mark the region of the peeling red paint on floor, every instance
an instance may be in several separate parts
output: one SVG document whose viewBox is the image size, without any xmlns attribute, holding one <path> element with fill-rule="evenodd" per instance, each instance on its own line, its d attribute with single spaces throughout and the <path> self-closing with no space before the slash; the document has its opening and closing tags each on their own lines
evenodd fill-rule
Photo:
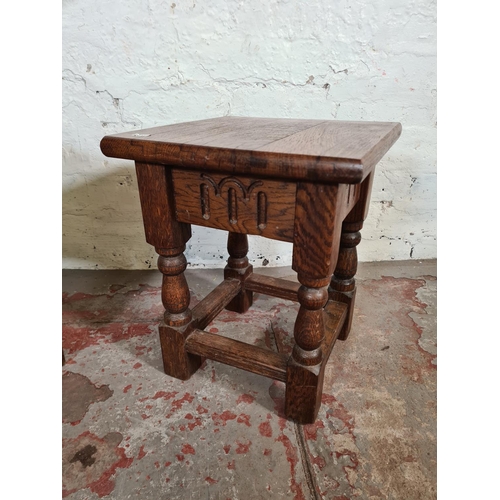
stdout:
<svg viewBox="0 0 500 500">
<path fill-rule="evenodd" d="M 164 399 L 166 401 L 175 397 L 180 392 L 176 391 L 167 392 L 165 391 L 157 391 L 152 398 L 148 397 L 138 400 L 142 402 L 147 400 L 150 399 L 156 400 L 160 398 Z"/>
<path fill-rule="evenodd" d="M 195 455 L 196 453 L 195 449 L 189 444 L 185 443 L 182 447 L 182 449 L 181 450 L 184 455 L 189 455 L 187 454 Z"/>
<path fill-rule="evenodd" d="M 87 431 L 75 439 L 69 440 L 63 440 L 63 499 L 76 491 L 87 488 L 101 497 L 107 496 L 113 491 L 115 484 L 112 477 L 118 469 L 127 469 L 132 463 L 134 458 L 128 458 L 125 454 L 125 450 L 117 445 L 123 440 L 120 433 L 108 433 L 103 439 Z"/>
<path fill-rule="evenodd" d="M 304 494 L 301 485 L 297 482 L 296 475 L 296 469 L 299 460 L 297 451 L 288 437 L 282 433 L 276 440 L 284 445 L 287 460 L 290 464 L 290 468 L 291 480 L 290 478 L 292 492 L 294 493 L 294 500 L 305 500 Z"/>
<path fill-rule="evenodd" d="M 241 423 L 249 427 L 251 427 L 250 420 L 250 416 L 245 414 L 240 414 L 237 419 L 237 423 Z"/>
<path fill-rule="evenodd" d="M 171 406 L 171 410 L 174 412 L 180 410 L 185 403 L 190 403 L 194 400 L 194 396 L 188 393 L 185 393 L 183 397 L 177 400 L 172 401 Z"/>
<path fill-rule="evenodd" d="M 196 409 L 196 410 L 199 414 L 203 414 L 208 413 L 208 409 L 207 409 L 200 405 L 198 405 Z"/>
<path fill-rule="evenodd" d="M 272 429 L 270 423 L 267 421 L 263 422 L 259 425 L 259 431 L 262 436 L 267 437 L 272 437 Z"/>
<path fill-rule="evenodd" d="M 245 443 L 237 442 L 236 454 L 244 454 L 248 453 L 249 450 L 252 443 L 253 442 L 249 441 Z"/>
<path fill-rule="evenodd" d="M 229 420 L 233 420 L 237 418 L 237 415 L 228 410 L 225 410 L 224 412 L 220 414 L 214 413 L 212 415 L 212 419 L 215 424 L 216 425 L 221 426 L 225 426 L 226 424 Z"/>
<path fill-rule="evenodd" d="M 324 393 L 322 396 L 322 403 L 329 406 L 329 408 L 326 413 L 326 417 L 329 418 L 333 417 L 341 421 L 348 430 L 348 432 L 352 434 L 354 427 L 354 417 L 350 415 L 346 408 L 332 395 Z M 317 428 L 324 428 L 324 424 L 321 420 L 312 425 L 314 425 L 317 432 Z M 314 433 L 314 439 L 316 439 L 316 431 Z"/>
<path fill-rule="evenodd" d="M 428 305 L 418 298 L 419 290 L 426 285 L 426 280 L 384 277 L 380 280 L 366 280 L 358 291 L 357 304 L 362 303 L 367 311 L 383 308 L 384 315 L 355 317 L 353 331 L 347 342 L 336 345 L 325 378 L 325 387 L 318 421 L 311 426 L 303 426 L 310 464 L 318 471 L 317 479 L 322 497 L 328 498 L 328 492 L 336 490 L 335 498 L 351 498 L 370 493 L 370 498 L 384 499 L 390 496 L 396 498 L 435 498 L 435 483 L 425 479 L 416 469 L 406 469 L 404 464 L 414 464 L 411 458 L 420 445 L 415 439 L 418 432 L 409 412 L 401 412 L 399 406 L 408 392 L 418 389 L 410 387 L 412 383 L 428 387 L 427 393 L 433 402 L 435 397 L 435 365 L 431 363 L 435 356 L 424 350 L 419 343 L 425 328 L 416 322 L 417 315 L 421 318 L 426 316 Z M 424 413 L 422 405 L 417 403 L 415 415 L 428 415 L 430 422 L 435 424 L 435 405 L 429 405 Z M 353 336 L 365 332 L 359 342 L 353 342 Z M 375 483 L 367 478 L 380 478 Z"/>
<path fill-rule="evenodd" d="M 312 463 L 318 466 L 319 470 L 324 470 L 322 469 L 326 466 L 326 462 L 325 459 L 321 456 L 315 456 L 317 457 L 312 457 L 311 460 Z"/>
<path fill-rule="evenodd" d="M 251 404 L 255 400 L 254 396 L 253 396 L 249 394 L 241 394 L 243 395 L 239 396 L 236 402 L 237 405 L 241 404 L 239 403 L 244 403 Z"/>
<path fill-rule="evenodd" d="M 112 343 L 137 337 L 150 335 L 157 327 L 153 324 L 135 324 L 111 323 L 98 327 L 94 328 L 86 326 L 64 325 L 62 328 L 63 338 L 62 348 L 70 354 L 101 343 Z"/>
<path fill-rule="evenodd" d="M 312 440 L 316 440 L 317 436 L 317 432 L 318 428 L 324 428 L 324 424 L 320 419 L 313 424 L 308 424 L 303 426 L 304 431 L 305 435 L 306 438 Z"/>
</svg>

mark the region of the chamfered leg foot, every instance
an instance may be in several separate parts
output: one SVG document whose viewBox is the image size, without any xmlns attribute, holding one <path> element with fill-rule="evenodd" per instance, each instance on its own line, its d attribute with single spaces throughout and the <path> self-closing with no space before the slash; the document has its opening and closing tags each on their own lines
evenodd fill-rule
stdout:
<svg viewBox="0 0 500 500">
<path fill-rule="evenodd" d="M 166 374 L 175 378 L 182 380 L 188 380 L 200 367 L 204 360 L 201 356 L 194 355 L 189 353 L 185 350 L 185 338 L 184 329 L 166 326 L 163 321 L 159 327 L 159 332 L 162 354 L 164 370 Z"/>
<path fill-rule="evenodd" d="M 192 319 L 192 313 L 189 308 L 190 292 L 184 273 L 188 263 L 183 253 L 185 246 L 177 249 L 156 249 L 160 254 L 158 261 L 158 268 L 163 273 L 162 292 L 162 302 L 165 308 L 164 319 L 159 328 L 160 339 L 164 369 L 165 373 L 173 377 L 186 381 L 202 364 L 204 358 L 188 353 L 185 349 L 185 341 L 190 330 Z"/>
<path fill-rule="evenodd" d="M 285 416 L 301 424 L 310 424 L 315 423 L 321 403 L 324 374 L 324 370 L 321 366 L 307 367 L 301 365 L 293 360 L 290 360 L 287 367 L 287 373 L 285 399 Z"/>
</svg>

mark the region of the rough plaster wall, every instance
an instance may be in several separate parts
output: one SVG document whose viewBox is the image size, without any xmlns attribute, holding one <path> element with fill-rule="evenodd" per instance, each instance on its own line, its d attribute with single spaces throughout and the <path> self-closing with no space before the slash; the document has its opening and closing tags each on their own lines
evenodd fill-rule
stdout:
<svg viewBox="0 0 500 500">
<path fill-rule="evenodd" d="M 134 0 L 63 0 L 63 265 L 67 268 L 146 268 L 155 266 L 155 250 L 145 243 L 133 162 L 104 158 L 98 147 L 103 135 L 159 125 L 230 115 L 353 120 L 400 121 L 404 130 L 399 140 L 377 167 L 369 216 L 365 226 L 358 256 L 362 261 L 436 257 L 436 8 L 434 0 L 335 1 L 297 0 L 238 1 L 234 0 L 190 1 Z M 195 227 L 186 254 L 190 265 L 223 266 L 226 258 L 225 233 Z M 251 237 L 249 255 L 255 266 L 291 264 L 291 244 Z"/>
</svg>

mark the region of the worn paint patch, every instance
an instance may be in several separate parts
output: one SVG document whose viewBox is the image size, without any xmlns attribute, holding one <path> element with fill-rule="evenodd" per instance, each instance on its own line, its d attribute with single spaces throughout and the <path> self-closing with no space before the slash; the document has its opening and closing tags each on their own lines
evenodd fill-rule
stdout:
<svg viewBox="0 0 500 500">
<path fill-rule="evenodd" d="M 122 440 L 122 435 L 118 433 L 108 433 L 102 439 L 88 431 L 73 439 L 63 439 L 63 491 L 62 496 L 64 498 L 77 491 L 88 488 L 91 492 L 95 493 L 100 497 L 110 495 L 115 487 L 114 476 L 117 470 L 129 468 L 134 459 L 126 456 L 124 448 L 118 446 Z"/>
<path fill-rule="evenodd" d="M 272 437 L 272 429 L 270 423 L 267 421 L 263 422 L 259 425 L 259 431 L 262 436 L 267 437 Z"/>
<path fill-rule="evenodd" d="M 181 450 L 184 455 L 189 455 L 187 454 L 195 455 L 196 453 L 195 449 L 190 444 L 186 443 L 182 446 L 182 450 Z"/>
<path fill-rule="evenodd" d="M 70 354 L 81 350 L 91 346 L 98 346 L 101 342 L 109 343 L 132 339 L 135 337 L 147 336 L 153 333 L 156 329 L 155 324 L 135 323 L 130 324 L 118 323 L 112 323 L 96 327 L 90 326 L 82 326 L 66 324 L 62 326 L 63 344 L 63 349 Z"/>
<path fill-rule="evenodd" d="M 79 374 L 70 372 L 66 372 L 62 377 L 62 414 L 63 422 L 76 424 L 82 420 L 87 412 L 91 404 L 105 401 L 113 395 L 113 391 L 106 384 L 98 387 L 91 382 L 86 376 Z"/>
<path fill-rule="evenodd" d="M 291 489 L 294 495 L 294 500 L 306 500 L 302 489 L 302 485 L 297 481 L 297 466 L 299 462 L 298 452 L 296 448 L 293 444 L 289 437 L 282 433 L 275 441 L 282 443 L 285 449 L 286 458 L 290 466 L 290 474 L 291 476 L 290 481 L 291 485 Z"/>
<path fill-rule="evenodd" d="M 250 440 L 246 442 L 237 442 L 236 453 L 239 454 L 244 454 L 248 453 L 249 450 L 252 443 Z"/>
<path fill-rule="evenodd" d="M 236 404 L 244 403 L 251 404 L 255 399 L 255 397 L 249 394 L 241 394 L 243 395 L 239 396 L 236 402 Z"/>
<path fill-rule="evenodd" d="M 418 341 L 424 334 L 429 342 L 435 342 L 435 318 L 428 316 L 429 305 L 423 301 L 419 290 L 426 289 L 431 299 L 435 280 L 384 277 L 380 279 L 359 282 L 352 330 L 348 341 L 336 343 L 326 370 L 324 392 L 318 422 L 304 428 L 310 464 L 315 473 L 319 491 L 323 498 L 350 498 L 368 495 L 370 499 L 413 498 L 432 500 L 436 498 L 436 413 L 435 409 L 436 373 L 434 355 L 422 349 Z M 428 322 L 421 322 L 419 318 L 426 318 Z"/>
<path fill-rule="evenodd" d="M 228 410 L 226 410 L 220 414 L 214 413 L 212 415 L 212 419 L 215 425 L 220 426 L 225 426 L 226 424 L 229 420 L 233 420 L 237 418 L 236 414 Z"/>
<path fill-rule="evenodd" d="M 111 343 L 149 335 L 155 331 L 164 311 L 161 301 L 161 291 L 159 287 L 155 287 L 145 284 L 140 284 L 133 287 L 117 284 L 110 285 L 108 293 L 104 294 L 74 293 L 63 293 L 63 349 L 70 354 L 100 343 Z"/>
</svg>

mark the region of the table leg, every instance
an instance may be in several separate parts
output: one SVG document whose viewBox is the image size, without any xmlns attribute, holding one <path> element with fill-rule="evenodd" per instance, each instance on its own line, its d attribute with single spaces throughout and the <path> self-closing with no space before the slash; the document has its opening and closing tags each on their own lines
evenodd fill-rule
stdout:
<svg viewBox="0 0 500 500">
<path fill-rule="evenodd" d="M 330 284 L 329 295 L 330 299 L 341 302 L 346 303 L 348 307 L 347 317 L 341 332 L 338 338 L 341 340 L 346 340 L 349 334 L 351 328 L 356 291 L 356 286 L 354 277 L 356 273 L 358 263 L 356 246 L 361 242 L 361 234 L 358 230 L 362 228 L 363 222 L 351 223 L 344 222 L 342 232 L 340 243 L 339 255 L 336 268 Z"/>
<path fill-rule="evenodd" d="M 158 268 L 163 274 L 161 295 L 163 304 L 165 309 L 164 317 L 164 321 L 167 326 L 178 327 L 184 326 L 191 321 L 192 314 L 189 308 L 190 298 L 190 291 L 184 273 L 187 266 L 187 262 L 183 252 L 184 248 L 178 254 L 176 249 L 169 252 L 163 249 L 159 250 L 162 252 L 158 258 Z"/>
<path fill-rule="evenodd" d="M 287 371 L 285 409 L 286 416 L 304 424 L 315 422 L 321 401 L 324 371 L 322 364 L 322 353 L 321 346 L 325 336 L 323 308 L 328 300 L 327 286 L 314 287 L 304 285 L 304 280 L 299 274 L 299 281 L 303 283 L 298 292 L 300 307 L 294 327 L 294 333 L 295 345 L 288 363 Z"/>
<path fill-rule="evenodd" d="M 187 380 L 200 366 L 203 360 L 200 356 L 192 355 L 185 350 L 185 341 L 192 318 L 192 314 L 189 308 L 190 298 L 190 293 L 184 272 L 188 264 L 183 253 L 185 246 L 181 250 L 177 249 L 168 251 L 164 249 L 156 249 L 160 254 L 158 261 L 158 268 L 163 273 L 162 290 L 162 302 L 165 308 L 164 319 L 159 328 L 160 340 L 165 373 L 181 380 Z"/>
<path fill-rule="evenodd" d="M 248 239 L 246 234 L 229 232 L 227 247 L 229 255 L 226 266 L 224 270 L 224 279 L 233 278 L 238 279 L 243 282 L 253 271 L 253 266 L 249 264 L 247 256 L 248 250 Z M 226 310 L 242 313 L 246 312 L 253 303 L 253 292 L 249 290 L 243 290 L 226 306 Z"/>
<path fill-rule="evenodd" d="M 136 162 L 136 170 L 146 238 L 147 242 L 154 246 L 159 255 L 158 266 L 163 275 L 162 290 L 162 301 L 166 311 L 159 327 L 160 340 L 165 373 L 182 380 L 187 380 L 199 367 L 203 360 L 200 356 L 190 355 L 185 349 L 185 341 L 190 329 L 192 315 L 189 309 L 190 293 L 184 274 L 187 263 L 184 255 L 185 243 L 191 238 L 191 228 L 189 224 L 181 223 L 176 220 L 172 177 L 170 167 L 163 165 Z"/>
<path fill-rule="evenodd" d="M 316 419 L 321 402 L 324 372 L 326 361 L 322 359 L 322 344 L 325 337 L 324 316 L 324 307 L 328 299 L 328 286 L 337 261 L 341 226 L 341 206 L 345 199 L 345 187 L 336 185 L 324 185 L 305 183 L 298 183 L 297 188 L 296 209 L 295 214 L 293 260 L 292 267 L 298 274 L 298 279 L 301 284 L 298 294 L 300 306 L 294 329 L 295 345 L 287 365 L 285 416 L 303 424 L 313 423 Z"/>
<path fill-rule="evenodd" d="M 356 247 L 361 242 L 361 235 L 360 231 L 367 216 L 369 207 L 370 196 L 373 180 L 373 171 L 363 182 L 361 186 L 360 196 L 356 204 L 345 219 L 342 225 L 342 234 L 340 240 L 339 254 L 335 271 L 330 283 L 329 294 L 330 299 L 348 304 L 348 311 L 346 320 L 343 328 L 338 338 L 341 340 L 346 340 L 351 329 L 356 292 L 355 275 L 357 271 L 358 260 Z"/>
</svg>

